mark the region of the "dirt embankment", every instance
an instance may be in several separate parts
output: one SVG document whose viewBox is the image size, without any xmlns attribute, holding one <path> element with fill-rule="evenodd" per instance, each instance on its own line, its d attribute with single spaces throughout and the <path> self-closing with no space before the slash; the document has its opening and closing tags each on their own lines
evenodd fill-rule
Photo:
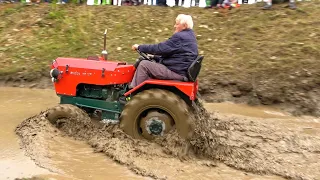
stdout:
<svg viewBox="0 0 320 180">
<path fill-rule="evenodd" d="M 226 80 L 223 78 L 219 78 L 208 76 L 208 77 L 199 77 L 200 84 L 199 91 L 203 98 L 208 102 L 222 102 L 229 101 L 237 103 L 245 103 L 251 105 L 271 105 L 276 106 L 280 109 L 288 112 L 296 116 L 305 115 L 310 115 L 318 117 L 320 116 L 320 84 L 310 84 L 306 81 L 298 82 L 295 83 L 295 87 L 283 85 L 281 88 L 274 87 L 280 83 L 274 79 L 263 82 L 259 82 L 259 84 L 252 83 L 240 80 Z M 45 88 L 54 89 L 53 85 L 49 77 L 45 76 L 37 79 L 36 81 L 27 82 L 23 80 L 23 77 L 17 80 L 12 80 L 10 77 L 9 80 L 0 80 L 0 86 L 22 87 L 33 88 Z"/>
<path fill-rule="evenodd" d="M 70 136 L 80 140 L 86 141 L 98 152 L 102 152 L 119 163 L 127 166 L 133 171 L 138 174 L 151 177 L 157 179 L 174 179 L 189 174 L 188 178 L 192 177 L 197 178 L 196 174 L 193 175 L 189 172 L 199 171 L 210 172 L 210 169 L 215 167 L 217 162 L 221 162 L 227 165 L 243 171 L 262 174 L 272 174 L 291 179 L 320 179 L 320 137 L 320 131 L 319 127 L 313 129 L 312 133 L 303 133 L 302 131 L 304 126 L 287 123 L 287 125 L 280 120 L 272 120 L 264 122 L 258 119 L 249 119 L 233 116 L 224 116 L 217 114 L 209 114 L 204 110 L 200 113 L 195 122 L 196 128 L 194 135 L 190 140 L 184 140 L 180 138 L 174 133 L 160 139 L 153 143 L 141 140 L 136 140 L 129 137 L 125 134 L 117 126 L 105 126 L 95 123 L 84 113 L 80 110 L 74 109 L 73 111 L 78 115 L 74 118 L 60 120 L 57 126 L 60 131 L 50 124 L 46 117 L 46 112 L 43 112 L 36 116 L 28 118 L 17 127 L 16 132 L 21 138 L 22 145 L 28 155 L 32 158 L 41 166 L 46 167 L 50 157 L 45 150 L 47 145 L 47 140 L 58 136 Z M 302 122 L 305 124 L 313 124 L 309 122 Z"/>
<path fill-rule="evenodd" d="M 229 101 L 239 103 L 246 103 L 250 105 L 275 105 L 280 109 L 288 112 L 296 116 L 305 115 L 320 116 L 320 82 L 315 83 L 313 82 L 318 75 L 308 78 L 314 80 L 302 80 L 299 78 L 292 80 L 292 82 L 284 82 L 275 78 L 265 80 L 257 81 L 239 80 L 238 77 L 230 77 L 230 80 L 225 80 L 225 78 L 205 77 L 200 80 L 200 92 L 208 102 L 220 102 Z M 308 76 L 307 71 L 302 76 Z"/>
</svg>

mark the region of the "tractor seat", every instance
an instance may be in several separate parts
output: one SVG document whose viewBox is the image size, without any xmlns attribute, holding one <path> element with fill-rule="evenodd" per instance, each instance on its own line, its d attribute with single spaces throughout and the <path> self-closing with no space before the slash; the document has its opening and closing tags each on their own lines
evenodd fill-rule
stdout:
<svg viewBox="0 0 320 180">
<path fill-rule="evenodd" d="M 188 80 L 192 82 L 195 82 L 197 78 L 198 74 L 199 75 L 201 68 L 202 61 L 204 57 L 205 56 L 198 56 L 192 63 L 189 67 L 188 70 Z"/>
</svg>

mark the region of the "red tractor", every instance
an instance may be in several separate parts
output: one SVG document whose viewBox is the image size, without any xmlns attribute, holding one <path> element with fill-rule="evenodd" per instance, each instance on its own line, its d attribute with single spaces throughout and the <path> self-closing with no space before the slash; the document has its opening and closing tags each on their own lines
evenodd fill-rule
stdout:
<svg viewBox="0 0 320 180">
<path fill-rule="evenodd" d="M 188 70 L 189 82 L 184 82 L 169 80 L 147 80 L 133 89 L 129 89 L 129 85 L 135 72 L 136 67 L 125 62 L 111 61 L 107 59 L 106 46 L 106 31 L 104 37 L 104 49 L 101 56 L 95 58 L 91 57 L 86 59 L 74 58 L 58 58 L 53 61 L 50 74 L 54 83 L 56 93 L 60 98 L 60 104 L 70 104 L 79 107 L 89 113 L 99 112 L 101 121 L 115 124 L 120 122 L 120 128 L 126 133 L 136 138 L 143 138 L 151 140 L 158 136 L 162 136 L 174 128 L 178 130 L 179 135 L 186 138 L 192 130 L 192 110 L 196 104 L 198 89 L 198 84 L 197 77 L 200 71 L 203 55 L 196 58 Z M 51 112 L 47 114 L 48 119 L 54 124 L 64 113 Z M 148 60 L 148 56 L 141 52 L 137 52 L 143 57 Z"/>
</svg>

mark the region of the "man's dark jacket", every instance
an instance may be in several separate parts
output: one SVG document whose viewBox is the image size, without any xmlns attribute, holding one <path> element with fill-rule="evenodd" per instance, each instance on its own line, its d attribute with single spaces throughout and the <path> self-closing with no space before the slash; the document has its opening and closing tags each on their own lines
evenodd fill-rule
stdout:
<svg viewBox="0 0 320 180">
<path fill-rule="evenodd" d="M 146 53 L 161 56 L 156 60 L 163 64 L 169 69 L 174 72 L 183 76 L 187 77 L 187 69 L 196 58 L 198 55 L 198 47 L 196 38 L 193 29 L 186 29 L 176 33 L 166 41 L 162 42 L 158 44 L 150 45 L 139 45 L 138 50 Z"/>
</svg>

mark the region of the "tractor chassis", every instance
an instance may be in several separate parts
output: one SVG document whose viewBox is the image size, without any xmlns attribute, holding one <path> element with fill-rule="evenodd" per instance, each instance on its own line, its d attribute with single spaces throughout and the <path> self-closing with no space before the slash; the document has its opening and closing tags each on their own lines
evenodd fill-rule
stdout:
<svg viewBox="0 0 320 180">
<path fill-rule="evenodd" d="M 123 104 L 118 101 L 107 101 L 103 100 L 86 98 L 75 96 L 70 96 L 60 95 L 60 104 L 72 104 L 76 106 L 80 107 L 84 109 L 99 110 L 101 110 L 101 120 L 105 120 L 107 119 L 110 121 L 114 121 L 113 123 L 119 122 L 119 118 L 124 106 L 124 104 Z"/>
</svg>

